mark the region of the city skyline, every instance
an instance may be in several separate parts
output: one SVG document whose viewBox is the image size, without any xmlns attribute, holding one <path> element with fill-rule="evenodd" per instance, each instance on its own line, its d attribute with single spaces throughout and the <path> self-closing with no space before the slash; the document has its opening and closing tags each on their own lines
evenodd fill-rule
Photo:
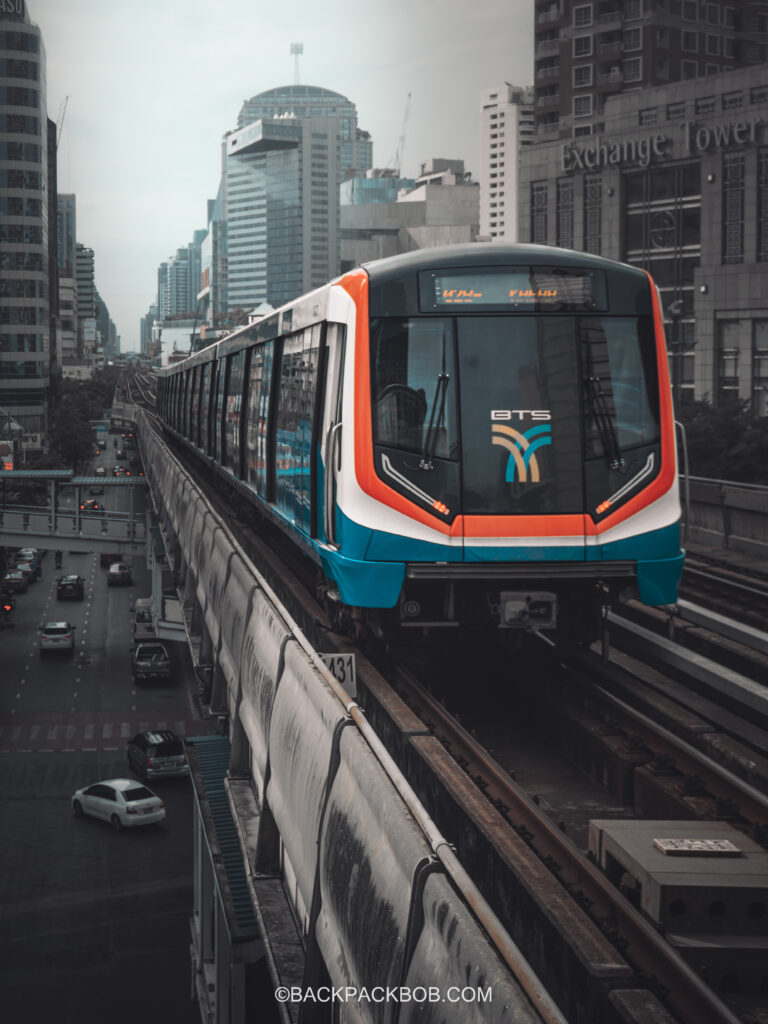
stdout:
<svg viewBox="0 0 768 1024">
<path fill-rule="evenodd" d="M 332 0 L 321 11 L 301 0 L 271 14 L 266 34 L 247 0 L 231 0 L 226 9 L 227 20 L 212 20 L 213 9 L 201 0 L 167 0 L 161 7 L 144 0 L 132 4 L 130 20 L 96 0 L 76 0 L 64 7 L 53 0 L 27 0 L 29 19 L 41 27 L 48 60 L 48 117 L 58 121 L 66 98 L 59 153 L 59 191 L 78 195 L 78 240 L 96 251 L 96 281 L 127 351 L 139 349 L 139 321 L 153 301 L 157 267 L 205 225 L 207 200 L 215 197 L 219 182 L 221 138 L 235 128 L 242 102 L 259 92 L 294 82 L 295 60 L 290 44 L 301 39 L 300 82 L 337 91 L 357 105 L 360 127 L 372 134 L 375 166 L 392 166 L 401 135 L 405 134 L 402 169 L 411 175 L 432 156 L 460 158 L 476 176 L 479 165 L 480 92 L 505 80 L 524 85 L 532 80 L 533 3 L 519 0 L 508 7 L 493 0 L 479 0 L 469 16 L 457 0 L 442 5 L 439 20 L 427 9 L 413 9 L 400 0 L 357 17 L 350 32 L 348 7 Z M 345 61 L 338 61 L 340 36 L 346 42 Z M 408 92 L 412 95 L 408 119 L 404 126 Z M 226 74 L 211 73 L 219 61 Z"/>
</svg>

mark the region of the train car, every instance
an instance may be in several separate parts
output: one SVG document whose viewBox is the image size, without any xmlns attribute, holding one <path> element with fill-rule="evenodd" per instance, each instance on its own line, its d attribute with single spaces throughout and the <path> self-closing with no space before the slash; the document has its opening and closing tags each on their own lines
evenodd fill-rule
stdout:
<svg viewBox="0 0 768 1024">
<path fill-rule="evenodd" d="M 604 604 L 629 588 L 649 605 L 674 603 L 683 561 L 672 402 L 658 291 L 646 271 L 594 256 L 549 247 L 474 244 L 422 250 L 365 264 L 158 374 L 158 409 L 169 429 L 292 538 L 322 571 L 323 586 L 336 620 L 369 618 L 421 627 L 494 625 L 505 630 L 552 630 L 571 638 L 592 639 Z"/>
</svg>

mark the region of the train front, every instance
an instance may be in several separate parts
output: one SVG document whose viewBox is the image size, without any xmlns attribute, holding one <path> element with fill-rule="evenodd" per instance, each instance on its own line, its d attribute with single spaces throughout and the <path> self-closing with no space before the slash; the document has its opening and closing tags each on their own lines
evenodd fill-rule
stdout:
<svg viewBox="0 0 768 1024">
<path fill-rule="evenodd" d="M 348 603 L 394 608 L 402 625 L 493 624 L 505 629 L 553 629 L 583 639 L 594 634 L 600 608 L 620 591 L 632 587 L 646 604 L 673 603 L 682 567 L 673 416 L 661 317 L 656 290 L 646 272 L 598 258 L 541 247 L 471 246 L 398 257 L 368 266 L 367 331 L 357 330 L 355 361 L 355 495 L 348 489 L 344 520 L 349 537 L 362 528 L 366 563 L 382 567 Z"/>
</svg>

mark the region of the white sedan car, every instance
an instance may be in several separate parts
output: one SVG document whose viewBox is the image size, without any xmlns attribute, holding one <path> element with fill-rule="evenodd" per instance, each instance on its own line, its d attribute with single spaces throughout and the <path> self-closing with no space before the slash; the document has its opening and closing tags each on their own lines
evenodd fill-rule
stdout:
<svg viewBox="0 0 768 1024">
<path fill-rule="evenodd" d="M 164 820 L 166 814 L 164 802 L 147 787 L 138 781 L 130 779 L 111 779 L 81 788 L 75 791 L 72 797 L 72 809 L 76 818 L 86 814 L 108 821 L 116 832 L 125 827 L 134 827 L 159 823 Z"/>
<path fill-rule="evenodd" d="M 41 656 L 46 652 L 59 650 L 74 652 L 75 639 L 74 635 L 76 627 L 67 621 L 53 621 L 40 624 L 39 628 L 38 643 Z"/>
</svg>

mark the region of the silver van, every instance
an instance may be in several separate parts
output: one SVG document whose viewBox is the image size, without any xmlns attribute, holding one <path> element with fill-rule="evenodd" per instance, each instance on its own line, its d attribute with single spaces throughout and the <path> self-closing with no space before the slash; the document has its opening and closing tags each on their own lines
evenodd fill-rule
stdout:
<svg viewBox="0 0 768 1024">
<path fill-rule="evenodd" d="M 150 597 L 136 599 L 134 607 L 133 636 L 134 641 L 138 642 L 149 639 L 155 639 L 155 634 L 152 613 Z"/>
</svg>

